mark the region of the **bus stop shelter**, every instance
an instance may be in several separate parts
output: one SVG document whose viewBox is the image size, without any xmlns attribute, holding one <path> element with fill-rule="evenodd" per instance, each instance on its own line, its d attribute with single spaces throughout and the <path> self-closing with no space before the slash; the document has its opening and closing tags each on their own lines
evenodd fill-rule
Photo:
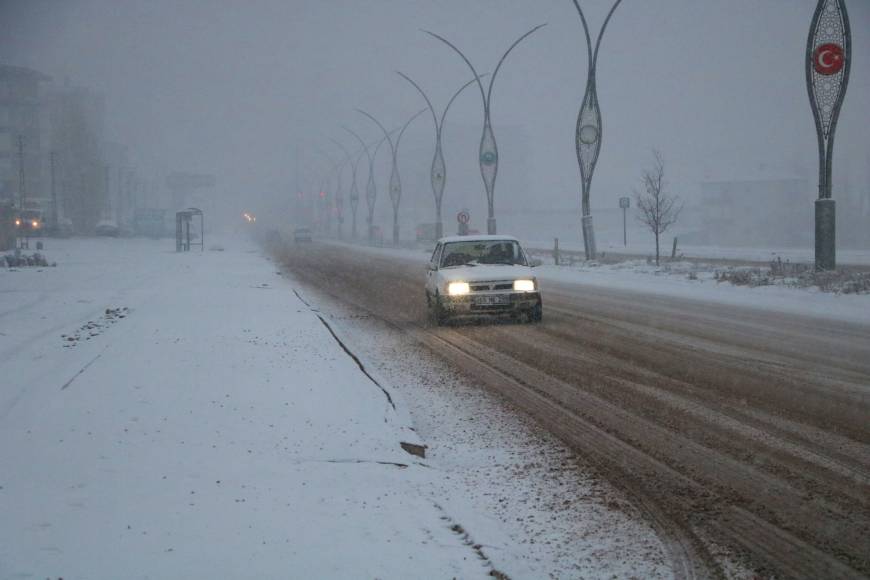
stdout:
<svg viewBox="0 0 870 580">
<path fill-rule="evenodd" d="M 192 245 L 199 245 L 202 252 L 204 249 L 204 219 L 202 210 L 195 208 L 188 208 L 188 209 L 176 212 L 176 252 L 190 251 Z M 199 230 L 199 242 L 191 242 L 191 222 L 195 216 L 199 216 L 200 225 Z"/>
</svg>

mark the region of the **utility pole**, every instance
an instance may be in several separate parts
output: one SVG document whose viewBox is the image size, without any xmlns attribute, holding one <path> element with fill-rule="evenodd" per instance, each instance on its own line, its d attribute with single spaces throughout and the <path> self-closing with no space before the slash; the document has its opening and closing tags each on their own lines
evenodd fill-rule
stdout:
<svg viewBox="0 0 870 580">
<path fill-rule="evenodd" d="M 19 210 L 24 210 L 25 195 L 25 178 L 24 155 L 24 136 L 19 134 L 18 137 L 18 150 L 19 172 Z"/>
<path fill-rule="evenodd" d="M 56 236 L 59 224 L 59 219 L 56 186 L 56 160 L 57 152 L 52 150 L 50 153 L 50 168 L 51 190 L 51 220 L 52 228 L 55 232 Z"/>
</svg>

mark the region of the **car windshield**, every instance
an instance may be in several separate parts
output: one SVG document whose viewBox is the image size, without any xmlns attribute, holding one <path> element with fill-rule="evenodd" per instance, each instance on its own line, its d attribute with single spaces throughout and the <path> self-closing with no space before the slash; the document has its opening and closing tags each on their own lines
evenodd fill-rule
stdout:
<svg viewBox="0 0 870 580">
<path fill-rule="evenodd" d="M 528 265 L 518 242 L 511 240 L 471 240 L 446 243 L 443 250 L 440 264 L 442 268 L 466 265 L 491 264 L 514 265 Z"/>
</svg>

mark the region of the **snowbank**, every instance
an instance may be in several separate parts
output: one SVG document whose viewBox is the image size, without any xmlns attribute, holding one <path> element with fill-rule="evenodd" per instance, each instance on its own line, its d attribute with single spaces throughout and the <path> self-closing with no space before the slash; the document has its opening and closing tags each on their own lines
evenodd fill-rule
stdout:
<svg viewBox="0 0 870 580">
<path fill-rule="evenodd" d="M 57 268 L 0 270 L 0 363 L 4 375 L 0 402 L 0 577 L 129 578 L 229 578 L 486 577 L 493 567 L 453 529 L 438 506 L 420 496 L 416 488 L 436 475 L 419 459 L 403 451 L 398 443 L 414 439 L 405 417 L 395 411 L 384 391 L 362 372 L 317 315 L 291 291 L 291 287 L 251 246 L 226 240 L 224 252 L 175 254 L 164 240 L 50 240 L 46 252 Z"/>
</svg>

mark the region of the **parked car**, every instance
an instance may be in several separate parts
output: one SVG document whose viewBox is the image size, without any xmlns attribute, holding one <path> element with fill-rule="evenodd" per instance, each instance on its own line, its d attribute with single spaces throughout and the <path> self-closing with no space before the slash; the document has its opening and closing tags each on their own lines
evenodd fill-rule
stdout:
<svg viewBox="0 0 870 580">
<path fill-rule="evenodd" d="M 531 269 L 540 264 L 540 260 L 530 260 L 517 239 L 510 236 L 490 235 L 444 237 L 438 240 L 428 266 L 425 293 L 431 320 L 440 325 L 449 319 L 457 317 L 475 317 L 499 315 L 524 316 L 531 322 L 541 322 L 543 313 L 540 287 Z"/>
<path fill-rule="evenodd" d="M 120 230 L 116 222 L 112 220 L 100 220 L 95 227 L 95 234 L 99 236 L 117 237 L 120 233 Z"/>
<path fill-rule="evenodd" d="M 312 237 L 311 230 L 307 227 L 295 228 L 293 235 L 295 242 L 312 242 Z"/>
</svg>

